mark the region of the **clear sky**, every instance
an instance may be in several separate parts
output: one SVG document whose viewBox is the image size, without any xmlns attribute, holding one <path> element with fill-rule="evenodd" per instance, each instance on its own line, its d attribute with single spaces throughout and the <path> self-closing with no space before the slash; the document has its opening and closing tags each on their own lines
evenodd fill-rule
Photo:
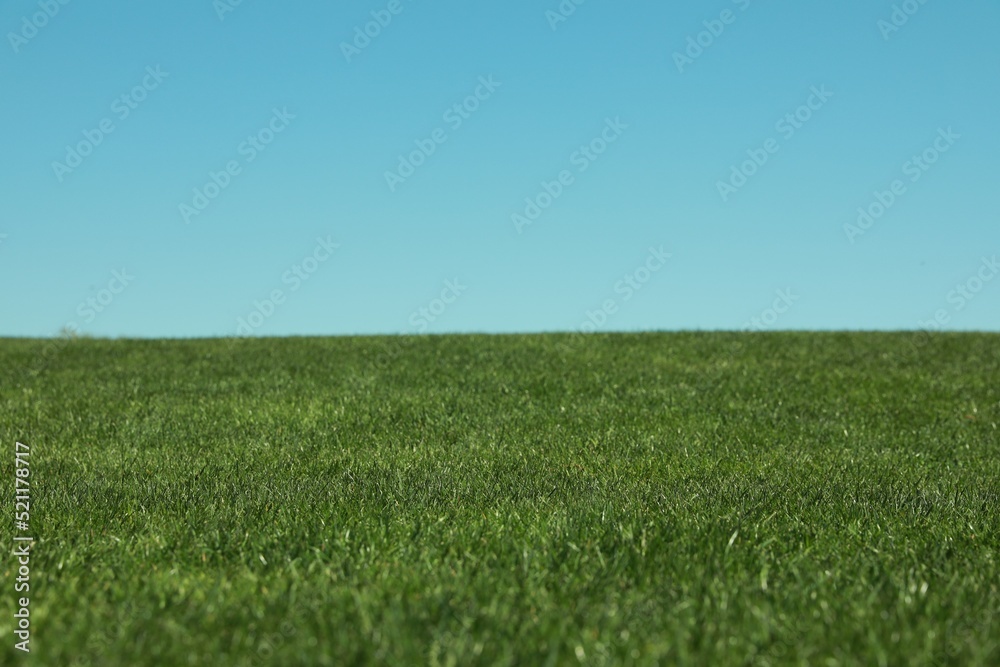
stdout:
<svg viewBox="0 0 1000 667">
<path fill-rule="evenodd" d="M 0 146 L 0 336 L 51 336 L 65 328 L 100 336 L 186 336 L 674 329 L 1000 329 L 1000 188 L 1000 6 L 989 0 L 811 1 L 720 0 L 689 2 L 382 0 L 344 2 L 11 0 L 0 5 Z"/>
</svg>

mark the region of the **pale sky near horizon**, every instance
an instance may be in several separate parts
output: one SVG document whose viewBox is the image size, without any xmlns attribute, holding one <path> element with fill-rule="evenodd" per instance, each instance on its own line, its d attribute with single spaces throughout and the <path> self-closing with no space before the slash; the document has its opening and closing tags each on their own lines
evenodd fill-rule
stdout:
<svg viewBox="0 0 1000 667">
<path fill-rule="evenodd" d="M 191 336 L 684 329 L 917 329 L 1000 330 L 1000 222 L 996 198 L 1000 133 L 1000 6 L 985 0 L 794 2 L 735 0 L 683 3 L 550 0 L 530 3 L 387 0 L 345 3 L 184 0 L 168 3 L 13 0 L 0 6 L 0 120 L 5 128 L 0 229 L 0 336 L 50 336 L 67 327 L 97 336 Z"/>
</svg>

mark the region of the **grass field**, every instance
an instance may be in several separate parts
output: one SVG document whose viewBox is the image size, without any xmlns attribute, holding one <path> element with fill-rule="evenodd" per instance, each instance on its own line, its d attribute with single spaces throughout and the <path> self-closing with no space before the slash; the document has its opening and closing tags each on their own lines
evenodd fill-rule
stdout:
<svg viewBox="0 0 1000 667">
<path fill-rule="evenodd" d="M 1000 665 L 1000 334 L 652 334 L 261 339 L 201 341 L 0 340 L 0 425 L 11 526 L 15 439 L 31 446 L 31 656 L 14 649 L 17 560 L 4 548 L 0 662 L 12 665 L 669 665 Z"/>
</svg>

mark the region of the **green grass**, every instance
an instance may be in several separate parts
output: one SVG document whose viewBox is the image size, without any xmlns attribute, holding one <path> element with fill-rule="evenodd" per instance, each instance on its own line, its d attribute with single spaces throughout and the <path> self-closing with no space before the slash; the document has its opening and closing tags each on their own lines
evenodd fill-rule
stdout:
<svg viewBox="0 0 1000 667">
<path fill-rule="evenodd" d="M 13 650 L 16 561 L 4 547 L 0 663 L 43 665 L 668 665 L 1000 665 L 1000 430 L 1000 334 L 731 334 L 685 333 L 628 335 L 297 339 L 221 341 L 0 341 L 0 419 L 5 477 L 12 489 L 15 438 L 32 446 L 31 657 Z M 13 521 L 13 490 L 4 501 Z"/>
</svg>

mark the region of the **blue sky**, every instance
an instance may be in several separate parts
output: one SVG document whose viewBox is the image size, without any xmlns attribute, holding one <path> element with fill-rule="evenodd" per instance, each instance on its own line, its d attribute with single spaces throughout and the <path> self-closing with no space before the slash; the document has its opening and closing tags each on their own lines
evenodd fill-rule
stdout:
<svg viewBox="0 0 1000 667">
<path fill-rule="evenodd" d="M 1000 139 L 1000 6 L 985 0 L 786 2 L 723 0 L 683 3 L 550 0 L 538 2 L 387 0 L 341 3 L 186 0 L 164 3 L 13 0 L 0 6 L 0 118 L 4 131 L 0 217 L 0 336 L 51 336 L 65 328 L 100 336 L 190 336 L 675 329 L 1000 329 L 1000 229 L 996 196 Z"/>
</svg>

